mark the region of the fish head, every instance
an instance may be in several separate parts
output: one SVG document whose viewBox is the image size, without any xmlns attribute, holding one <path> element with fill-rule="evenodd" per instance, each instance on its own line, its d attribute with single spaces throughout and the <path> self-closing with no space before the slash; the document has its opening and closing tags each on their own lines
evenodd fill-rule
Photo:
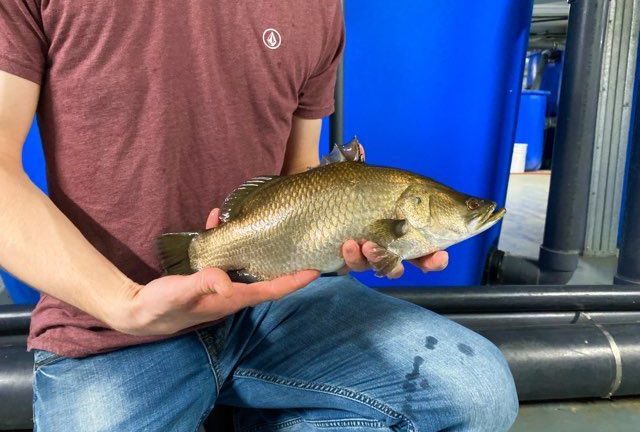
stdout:
<svg viewBox="0 0 640 432">
<path fill-rule="evenodd" d="M 431 181 L 421 184 L 410 186 L 402 195 L 398 204 L 398 210 L 400 217 L 406 219 L 410 226 L 417 230 L 425 237 L 444 248 L 485 231 L 494 225 L 503 217 L 506 212 L 504 208 L 498 209 L 496 202 L 467 195 L 437 183 Z"/>
</svg>

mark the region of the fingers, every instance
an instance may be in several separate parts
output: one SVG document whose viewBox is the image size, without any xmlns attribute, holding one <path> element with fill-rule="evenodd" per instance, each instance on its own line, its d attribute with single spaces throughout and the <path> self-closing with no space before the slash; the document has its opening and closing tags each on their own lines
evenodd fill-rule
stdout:
<svg viewBox="0 0 640 432">
<path fill-rule="evenodd" d="M 220 222 L 219 218 L 220 216 L 220 210 L 221 209 L 215 208 L 209 214 L 205 225 L 206 229 L 210 229 L 216 227 Z"/>
<path fill-rule="evenodd" d="M 447 267 L 449 258 L 447 251 L 439 251 L 432 254 L 419 258 L 410 261 L 411 263 L 425 272 L 430 271 L 439 271 L 444 269 Z"/>
<path fill-rule="evenodd" d="M 358 271 L 363 271 L 368 269 L 369 267 L 368 261 L 361 250 L 360 245 L 356 241 L 352 240 L 347 240 L 342 247 L 342 254 L 346 264 L 351 270 Z M 372 242 L 367 242 L 366 244 Z"/>
<path fill-rule="evenodd" d="M 217 268 L 206 268 L 195 274 L 188 277 L 193 279 L 195 291 L 197 294 L 202 295 L 217 293 L 226 298 L 231 298 L 234 292 L 232 283 L 226 272 Z"/>
<path fill-rule="evenodd" d="M 249 284 L 237 283 L 233 283 L 233 294 L 230 298 L 220 299 L 232 313 L 243 308 L 256 305 L 263 302 L 277 300 L 293 292 L 306 286 L 319 277 L 319 272 L 314 270 L 306 270 L 292 274 L 280 277 L 272 280 L 253 283 Z"/>
</svg>

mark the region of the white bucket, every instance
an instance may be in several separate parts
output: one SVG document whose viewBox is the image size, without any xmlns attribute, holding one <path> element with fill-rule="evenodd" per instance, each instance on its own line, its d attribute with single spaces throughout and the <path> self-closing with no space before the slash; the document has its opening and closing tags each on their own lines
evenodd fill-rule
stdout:
<svg viewBox="0 0 640 432">
<path fill-rule="evenodd" d="M 525 172 L 527 145 L 526 143 L 515 143 L 514 146 L 511 165 L 510 172 L 513 173 L 523 173 Z"/>
</svg>

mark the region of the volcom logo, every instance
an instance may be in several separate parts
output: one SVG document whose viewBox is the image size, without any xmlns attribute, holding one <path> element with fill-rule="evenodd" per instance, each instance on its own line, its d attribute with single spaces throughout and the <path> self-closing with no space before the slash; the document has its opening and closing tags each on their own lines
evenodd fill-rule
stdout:
<svg viewBox="0 0 640 432">
<path fill-rule="evenodd" d="M 282 41 L 281 36 L 278 31 L 272 28 L 269 28 L 264 31 L 262 36 L 263 42 L 267 48 L 274 50 L 280 47 Z"/>
</svg>

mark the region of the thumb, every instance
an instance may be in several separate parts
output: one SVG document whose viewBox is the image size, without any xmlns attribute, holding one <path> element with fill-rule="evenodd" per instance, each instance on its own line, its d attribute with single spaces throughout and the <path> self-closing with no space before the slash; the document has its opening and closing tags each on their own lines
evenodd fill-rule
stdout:
<svg viewBox="0 0 640 432">
<path fill-rule="evenodd" d="M 223 270 L 216 268 L 207 268 L 187 277 L 189 277 L 193 287 L 198 295 L 207 295 L 217 293 L 226 298 L 233 296 L 233 286 L 231 281 L 227 274 Z"/>
<path fill-rule="evenodd" d="M 205 225 L 206 229 L 210 229 L 216 227 L 220 222 L 220 209 L 218 208 L 214 208 L 209 214 Z"/>
</svg>

